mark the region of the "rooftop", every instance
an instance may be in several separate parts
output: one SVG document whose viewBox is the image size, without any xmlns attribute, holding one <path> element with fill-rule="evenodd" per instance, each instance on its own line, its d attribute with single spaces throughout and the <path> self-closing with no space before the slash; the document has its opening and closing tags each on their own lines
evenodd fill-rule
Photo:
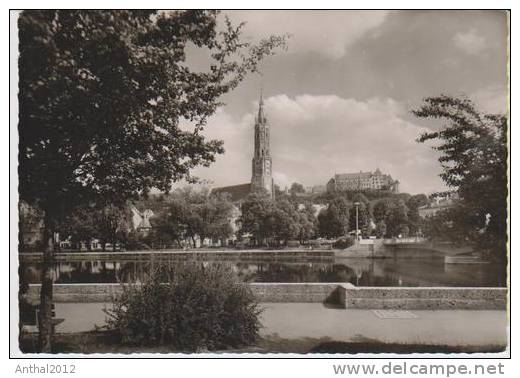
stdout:
<svg viewBox="0 0 520 378">
<path fill-rule="evenodd" d="M 224 193 L 229 195 L 229 199 L 234 202 L 239 201 L 243 199 L 249 195 L 251 191 L 251 183 L 244 183 L 246 184 L 232 185 L 233 186 L 220 187 L 212 189 L 211 194 L 224 194 Z"/>
</svg>

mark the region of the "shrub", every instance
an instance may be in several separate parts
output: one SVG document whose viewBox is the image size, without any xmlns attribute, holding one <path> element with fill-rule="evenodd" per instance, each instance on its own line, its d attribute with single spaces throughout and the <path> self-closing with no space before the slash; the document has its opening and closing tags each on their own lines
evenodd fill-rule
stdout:
<svg viewBox="0 0 520 378">
<path fill-rule="evenodd" d="M 354 238 L 350 237 L 345 237 L 337 240 L 333 243 L 332 247 L 336 249 L 345 249 L 353 245 L 354 245 Z"/>
<path fill-rule="evenodd" d="M 179 263 L 174 267 L 154 269 L 141 284 L 133 283 L 123 284 L 123 293 L 114 300 L 113 308 L 105 310 L 109 317 L 107 324 L 109 329 L 113 329 L 120 335 L 122 343 L 144 346 L 167 345 L 178 351 L 193 351 L 221 349 L 250 345 L 256 341 L 260 325 L 259 316 L 261 311 L 248 285 L 239 283 L 235 274 L 228 265 L 216 264 L 204 265 L 200 263 Z"/>
</svg>

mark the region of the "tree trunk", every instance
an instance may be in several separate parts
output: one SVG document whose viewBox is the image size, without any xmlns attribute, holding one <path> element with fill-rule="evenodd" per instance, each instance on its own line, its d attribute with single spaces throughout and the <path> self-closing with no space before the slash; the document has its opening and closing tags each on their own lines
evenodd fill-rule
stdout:
<svg viewBox="0 0 520 378">
<path fill-rule="evenodd" d="M 54 245 L 53 234 L 50 217 L 46 214 L 44 224 L 44 240 L 43 263 L 42 279 L 40 295 L 40 302 L 38 318 L 39 324 L 39 349 L 41 353 L 51 353 L 52 347 L 53 326 L 52 321 L 53 289 L 53 276 L 52 271 L 54 260 Z"/>
</svg>

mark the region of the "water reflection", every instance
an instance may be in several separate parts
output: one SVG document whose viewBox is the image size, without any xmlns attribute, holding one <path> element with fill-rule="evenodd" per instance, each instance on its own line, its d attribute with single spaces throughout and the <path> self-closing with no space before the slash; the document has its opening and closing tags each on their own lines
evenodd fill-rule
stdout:
<svg viewBox="0 0 520 378">
<path fill-rule="evenodd" d="M 321 259 L 307 260 L 299 258 L 280 261 L 253 260 L 243 261 L 231 260 L 224 262 L 231 265 L 241 280 L 251 282 L 349 282 L 357 286 L 448 286 L 487 287 L 506 286 L 506 274 L 504 268 L 491 264 L 444 264 L 443 259 L 431 259 L 427 260 L 413 259 L 329 259 L 325 261 Z M 156 265 L 169 265 L 176 264 L 176 260 L 151 258 L 143 260 L 103 261 L 77 261 L 56 263 L 54 270 L 55 283 L 113 283 L 130 280 L 139 281 Z M 41 282 L 42 263 L 21 263 L 22 282 L 35 283 Z M 203 264 L 211 264 L 215 261 L 204 260 Z"/>
</svg>

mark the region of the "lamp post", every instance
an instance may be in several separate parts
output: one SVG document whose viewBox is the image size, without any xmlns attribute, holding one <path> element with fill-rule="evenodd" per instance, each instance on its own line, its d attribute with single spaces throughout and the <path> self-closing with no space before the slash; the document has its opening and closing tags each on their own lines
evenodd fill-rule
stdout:
<svg viewBox="0 0 520 378">
<path fill-rule="evenodd" d="M 358 211 L 360 203 L 359 202 L 355 202 L 354 204 L 356 207 L 356 241 L 359 241 L 359 230 L 358 219 L 359 213 Z"/>
</svg>

